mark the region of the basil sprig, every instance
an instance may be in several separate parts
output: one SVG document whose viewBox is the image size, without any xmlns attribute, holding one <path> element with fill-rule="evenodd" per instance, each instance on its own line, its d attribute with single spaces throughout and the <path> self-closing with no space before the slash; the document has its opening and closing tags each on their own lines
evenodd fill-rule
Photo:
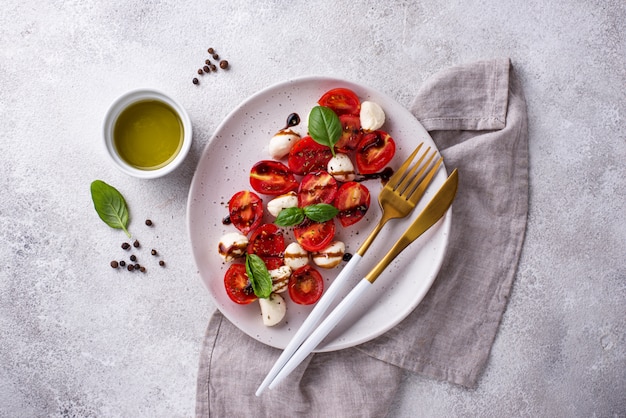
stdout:
<svg viewBox="0 0 626 418">
<path fill-rule="evenodd" d="M 308 121 L 308 130 L 311 137 L 318 143 L 328 146 L 331 150 L 333 156 L 335 156 L 334 146 L 340 138 L 342 133 L 342 126 L 338 116 L 332 109 L 324 106 L 315 106 L 310 113 Z"/>
<path fill-rule="evenodd" d="M 340 212 L 334 205 L 322 203 L 307 206 L 303 208 L 295 207 L 284 208 L 277 216 L 274 223 L 279 226 L 285 227 L 297 225 L 304 221 L 305 217 L 306 217 L 316 222 L 325 222 L 335 217 Z"/>
<path fill-rule="evenodd" d="M 91 183 L 91 194 L 95 209 L 101 219 L 109 226 L 116 229 L 122 229 L 130 239 L 131 235 L 127 229 L 129 218 L 129 214 L 125 199 L 117 189 L 100 180 L 96 180 Z"/>
<path fill-rule="evenodd" d="M 260 257 L 254 254 L 247 254 L 246 257 L 245 268 L 253 290 L 256 296 L 260 298 L 268 298 L 272 291 L 272 280 L 266 265 Z"/>
</svg>

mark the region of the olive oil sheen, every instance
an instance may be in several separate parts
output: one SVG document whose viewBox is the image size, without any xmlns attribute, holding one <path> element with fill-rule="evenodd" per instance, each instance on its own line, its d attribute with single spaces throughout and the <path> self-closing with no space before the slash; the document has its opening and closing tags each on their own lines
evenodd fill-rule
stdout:
<svg viewBox="0 0 626 418">
<path fill-rule="evenodd" d="M 166 165 L 174 159 L 182 147 L 184 132 L 182 121 L 176 111 L 163 102 L 155 100 L 146 100 L 132 104 L 122 111 L 116 120 L 113 132 L 113 142 L 119 156 L 129 164 L 139 169 L 146 170 L 156 170 Z"/>
</svg>

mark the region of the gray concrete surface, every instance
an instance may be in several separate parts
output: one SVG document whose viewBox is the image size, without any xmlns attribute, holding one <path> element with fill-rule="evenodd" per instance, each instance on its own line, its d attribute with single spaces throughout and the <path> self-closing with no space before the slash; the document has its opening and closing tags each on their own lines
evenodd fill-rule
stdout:
<svg viewBox="0 0 626 418">
<path fill-rule="evenodd" d="M 530 115 L 531 199 L 527 236 L 514 288 L 489 363 L 476 390 L 468 390 L 408 374 L 389 417 L 471 416 L 626 417 L 626 207 L 626 4 L 622 1 L 391 1 L 212 1 L 186 2 L 145 0 L 61 1 L 6 0 L 0 20 L 0 417 L 188 417 L 194 414 L 195 386 L 200 343 L 213 307 L 196 270 L 186 232 L 185 211 L 188 188 L 200 153 L 221 120 L 244 98 L 275 82 L 302 75 L 329 75 L 357 81 L 385 92 L 407 107 L 424 78 L 450 65 L 509 55 L 524 85 Z M 100 147 L 100 129 L 107 106 L 122 92 L 141 86 L 157 87 L 173 95 L 189 110 L 195 129 L 194 145 L 185 166 L 166 178 L 147 182 L 125 176 L 110 165 Z M 145 247 L 157 247 L 168 266 L 143 276 L 115 273 L 107 263 L 121 253 L 122 232 L 110 230 L 94 215 L 88 184 L 97 177 L 115 185 L 127 198 L 135 221 L 130 225 Z M 205 76 L 198 87 L 190 82 L 211 46 L 232 63 L 230 71 Z M 150 230 L 142 225 L 148 217 L 156 223 Z"/>
</svg>

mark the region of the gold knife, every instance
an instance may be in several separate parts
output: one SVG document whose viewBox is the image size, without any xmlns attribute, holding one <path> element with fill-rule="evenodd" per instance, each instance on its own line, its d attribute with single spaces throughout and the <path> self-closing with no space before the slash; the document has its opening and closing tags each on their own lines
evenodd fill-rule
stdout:
<svg viewBox="0 0 626 418">
<path fill-rule="evenodd" d="M 382 272 L 396 256 L 402 252 L 406 247 L 420 236 L 444 216 L 455 198 L 458 185 L 458 173 L 456 168 L 435 195 L 400 238 L 383 258 L 346 296 L 318 327 L 303 343 L 283 367 L 268 387 L 272 389 L 294 370 L 317 346 L 331 331 L 370 287 Z"/>
</svg>

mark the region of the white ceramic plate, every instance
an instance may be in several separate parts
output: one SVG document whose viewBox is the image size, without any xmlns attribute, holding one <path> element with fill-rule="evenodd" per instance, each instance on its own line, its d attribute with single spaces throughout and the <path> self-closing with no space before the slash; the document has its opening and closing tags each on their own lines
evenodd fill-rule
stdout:
<svg viewBox="0 0 626 418">
<path fill-rule="evenodd" d="M 386 122 L 382 129 L 390 133 L 396 143 L 396 155 L 390 165 L 396 169 L 420 142 L 435 148 L 434 143 L 426 131 L 410 112 L 389 97 L 366 87 L 347 81 L 322 77 L 309 77 L 291 80 L 269 87 L 250 97 L 228 115 L 218 128 L 203 152 L 192 181 L 187 208 L 188 230 L 195 260 L 201 276 L 216 306 L 228 319 L 245 333 L 261 342 L 277 348 L 283 349 L 313 307 L 293 304 L 287 293 L 283 293 L 288 305 L 286 318 L 276 327 L 263 326 L 258 303 L 238 305 L 231 301 L 224 290 L 223 278 L 229 264 L 223 262 L 218 252 L 218 242 L 222 235 L 236 230 L 232 225 L 225 225 L 221 222 L 228 214 L 228 201 L 235 192 L 245 189 L 252 190 L 248 182 L 249 171 L 253 164 L 262 159 L 269 159 L 268 144 L 272 135 L 285 126 L 288 115 L 295 113 L 300 115 L 302 123 L 293 129 L 304 136 L 310 110 L 327 90 L 337 87 L 344 87 L 353 90 L 361 100 L 370 100 L 380 104 L 386 113 Z M 350 347 L 370 340 L 382 334 L 403 320 L 420 302 L 430 287 L 441 265 L 447 244 L 450 225 L 450 212 L 442 220 L 406 249 L 377 280 L 369 293 L 323 342 L 316 351 L 331 351 Z M 371 193 L 372 204 L 365 218 L 349 228 L 343 228 L 337 222 L 337 239 L 344 241 L 348 252 L 354 253 L 379 219 L 381 212 L 376 200 L 381 186 L 379 179 L 365 182 Z M 408 226 L 411 221 L 405 219 L 388 222 L 358 266 L 353 282 L 357 282 L 370 270 Z M 440 170 L 411 218 L 414 218 L 447 177 L 445 167 Z M 325 278 L 326 287 L 336 276 L 343 263 L 339 267 L 329 270 L 318 268 Z M 267 223 L 274 219 L 266 212 Z M 266 202 L 272 198 L 262 196 Z M 287 231 L 287 243 L 290 235 Z"/>
</svg>

